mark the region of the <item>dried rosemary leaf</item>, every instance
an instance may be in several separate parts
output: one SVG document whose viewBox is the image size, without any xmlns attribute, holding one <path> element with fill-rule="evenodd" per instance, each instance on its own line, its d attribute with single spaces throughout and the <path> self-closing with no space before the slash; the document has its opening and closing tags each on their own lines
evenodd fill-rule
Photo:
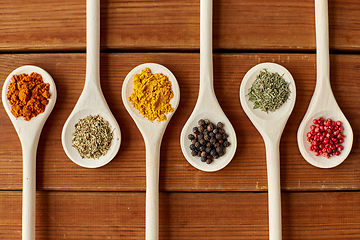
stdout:
<svg viewBox="0 0 360 240">
<path fill-rule="evenodd" d="M 249 100 L 253 102 L 254 106 L 253 109 L 260 109 L 266 112 L 273 112 L 281 107 L 289 98 L 291 92 L 289 88 L 289 83 L 284 80 L 283 76 L 279 75 L 276 71 L 275 73 L 268 72 L 265 68 L 264 71 L 260 71 L 259 75 L 257 76 L 250 89 L 248 94 Z"/>
<path fill-rule="evenodd" d="M 102 156 L 106 154 L 110 147 L 113 137 L 113 133 L 111 130 L 110 124 L 106 121 L 99 115 L 95 116 L 90 115 L 83 119 L 80 119 L 78 123 L 75 124 L 75 127 L 72 140 L 73 146 L 79 153 L 82 158 L 90 158 L 97 159 Z"/>
</svg>

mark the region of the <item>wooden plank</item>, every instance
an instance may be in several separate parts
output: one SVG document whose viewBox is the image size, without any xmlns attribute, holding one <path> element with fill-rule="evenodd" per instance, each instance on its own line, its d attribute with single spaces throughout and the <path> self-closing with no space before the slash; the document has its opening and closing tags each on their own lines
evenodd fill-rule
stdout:
<svg viewBox="0 0 360 240">
<path fill-rule="evenodd" d="M 37 239 L 78 239 L 144 239 L 145 233 L 145 193 L 98 193 L 52 192 L 37 192 L 37 212 L 36 229 Z M 160 193 L 160 239 L 215 239 L 244 239 L 248 240 L 255 239 L 259 240 L 268 238 L 267 193 Z M 336 192 L 294 193 L 284 192 L 282 198 L 283 239 L 293 240 L 342 239 L 359 239 L 360 209 L 359 210 L 360 196 L 359 192 Z M 21 192 L 15 192 L 1 191 L 0 196 L 0 238 L 5 239 L 21 239 Z"/>
<path fill-rule="evenodd" d="M 248 50 L 255 51 L 276 50 L 297 52 L 315 50 L 314 1 L 258 0 L 260 1 L 214 0 L 213 32 L 215 49 Z M 140 1 L 121 1 L 110 0 L 101 2 L 101 49 L 146 50 L 199 50 L 199 1 L 178 1 L 174 0 Z M 64 0 L 60 2 L 51 0 L 45 2 L 38 0 L 31 1 L 5 1 L 0 4 L 0 28 L 1 38 L 0 51 L 73 51 L 84 50 L 86 45 L 85 32 L 85 1 Z M 346 51 L 360 51 L 360 30 L 358 23 L 360 11 L 357 0 L 349 0 L 345 2 L 340 0 L 331 0 L 329 4 L 330 46 L 331 50 Z"/>
<path fill-rule="evenodd" d="M 56 83 L 58 94 L 57 102 L 53 111 L 46 123 L 41 136 L 37 159 L 37 190 L 106 191 L 145 191 L 145 148 L 141 134 L 125 109 L 121 99 L 121 87 L 124 78 L 133 67 L 144 62 L 157 62 L 169 68 L 177 78 L 181 89 L 181 99 L 180 104 L 165 133 L 161 150 L 160 188 L 163 191 L 263 191 L 267 189 L 265 150 L 262 138 L 243 111 L 239 99 L 239 88 L 243 76 L 255 64 L 268 61 L 280 63 L 291 72 L 296 82 L 297 96 L 295 107 L 286 127 L 281 140 L 281 175 L 282 189 L 291 191 L 316 190 L 360 190 L 360 164 L 358 160 L 360 155 L 357 134 L 360 130 L 358 104 L 359 89 L 358 74 L 360 55 L 331 55 L 331 82 L 339 105 L 351 123 L 355 136 L 353 149 L 346 161 L 334 169 L 318 169 L 308 164 L 302 157 L 298 149 L 296 138 L 297 129 L 305 113 L 315 86 L 315 54 L 215 54 L 214 61 L 215 91 L 220 103 L 233 125 L 237 134 L 238 142 L 237 151 L 231 163 L 221 171 L 210 173 L 201 172 L 188 164 L 181 151 L 179 141 L 181 130 L 191 113 L 196 102 L 199 80 L 199 53 L 146 53 L 141 54 L 129 53 L 117 54 L 101 54 L 101 82 L 105 97 L 120 126 L 123 138 L 119 153 L 111 163 L 99 169 L 87 169 L 77 166 L 67 158 L 61 144 L 61 133 L 63 125 L 73 108 L 82 90 L 85 78 L 85 54 L 46 54 L 0 55 L 0 79 L 4 79 L 15 68 L 21 65 L 30 64 L 41 66 L 52 75 Z M 21 189 L 22 177 L 21 147 L 15 131 L 3 108 L 0 109 L 0 189 Z"/>
</svg>

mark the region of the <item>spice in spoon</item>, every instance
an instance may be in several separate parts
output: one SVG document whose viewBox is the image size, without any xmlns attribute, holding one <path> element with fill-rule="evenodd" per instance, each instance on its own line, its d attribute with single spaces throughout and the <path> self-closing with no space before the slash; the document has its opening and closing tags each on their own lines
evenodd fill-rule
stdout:
<svg viewBox="0 0 360 240">
<path fill-rule="evenodd" d="M 49 101 L 50 95 L 49 91 L 50 85 L 49 83 L 44 83 L 41 74 L 40 74 L 34 72 L 29 75 L 24 73 L 19 75 L 12 75 L 12 81 L 9 86 L 7 94 L 7 99 L 11 105 L 11 113 L 17 118 L 23 115 L 24 121 L 29 121 L 33 117 L 35 117 L 39 114 L 44 112 L 45 108 Z"/>
<path fill-rule="evenodd" d="M 188 135 L 188 139 L 192 142 L 189 147 L 191 151 L 191 155 L 195 157 L 195 156 L 200 157 L 201 162 L 205 162 L 210 165 L 214 160 L 219 158 L 226 154 L 226 147 L 230 146 L 230 142 L 228 140 L 228 135 L 225 131 L 223 122 L 219 122 L 216 124 L 212 123 L 209 119 L 200 119 L 198 122 L 198 126 L 196 126 L 192 129 L 193 133 Z"/>
<path fill-rule="evenodd" d="M 310 127 L 310 131 L 306 134 L 307 142 L 310 142 L 309 150 L 314 152 L 314 156 L 322 156 L 328 158 L 328 159 L 333 156 L 338 156 L 344 148 L 342 144 L 344 141 L 345 136 L 343 133 L 344 129 L 341 121 L 336 121 L 329 118 L 325 119 L 322 117 L 313 120 L 313 124 Z"/>
<path fill-rule="evenodd" d="M 100 116 L 92 116 L 90 115 L 85 118 L 79 120 L 79 122 L 75 124 L 75 127 L 72 140 L 73 146 L 79 153 L 82 158 L 90 158 L 97 159 L 102 156 L 106 154 L 110 148 L 113 137 L 113 132 L 109 123 Z"/>
<path fill-rule="evenodd" d="M 276 72 L 274 73 L 268 72 L 265 68 L 264 71 L 260 71 L 259 75 L 257 76 L 250 89 L 248 94 L 249 98 L 249 101 L 253 102 L 254 106 L 253 109 L 260 109 L 268 113 L 273 112 L 281 107 L 289 98 L 291 92 L 289 88 L 290 83 L 286 82 L 282 76 Z"/>
<path fill-rule="evenodd" d="M 160 122 L 166 120 L 166 114 L 170 113 L 174 111 L 174 107 L 171 107 L 170 101 L 174 96 L 172 89 L 171 90 L 172 85 L 167 76 L 161 73 L 152 74 L 151 70 L 148 67 L 142 70 L 141 74 L 135 74 L 133 82 L 134 85 L 133 92 L 129 98 L 128 98 L 131 103 L 139 112 L 141 114 L 145 117 L 152 122 L 156 120 Z"/>
</svg>

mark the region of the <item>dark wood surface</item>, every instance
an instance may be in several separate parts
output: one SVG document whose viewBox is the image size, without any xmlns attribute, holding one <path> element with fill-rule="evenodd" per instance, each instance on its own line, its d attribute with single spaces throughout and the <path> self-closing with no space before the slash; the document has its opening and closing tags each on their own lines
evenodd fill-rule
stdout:
<svg viewBox="0 0 360 240">
<path fill-rule="evenodd" d="M 201 172 L 188 164 L 180 149 L 180 133 L 196 102 L 199 86 L 199 1 L 101 1 L 101 86 L 106 99 L 120 126 L 122 141 L 119 153 L 108 165 L 98 169 L 86 169 L 76 165 L 68 159 L 61 145 L 61 131 L 83 88 L 85 77 L 85 1 L 34 1 L 9 1 L 0 4 L 0 79 L 4 80 L 13 69 L 26 64 L 39 65 L 51 74 L 56 84 L 58 95 L 56 104 L 42 131 L 37 154 L 37 239 L 145 239 L 145 146 L 141 135 L 121 101 L 121 89 L 124 78 L 133 67 L 146 62 L 154 62 L 162 64 L 171 70 L 179 82 L 181 94 L 180 104 L 165 133 L 161 149 L 160 188 L 160 239 L 268 239 L 267 187 L 265 149 L 263 140 L 242 109 L 239 98 L 239 89 L 243 76 L 253 66 L 262 62 L 276 62 L 287 68 L 294 77 L 297 90 L 296 104 L 283 133 L 280 146 L 283 230 L 283 239 L 295 240 L 318 239 L 360 239 L 360 153 L 359 148 L 360 100 L 360 4 L 356 1 L 329 1 L 331 85 L 339 105 L 348 119 L 354 131 L 354 141 L 352 151 L 344 163 L 332 169 L 319 169 L 308 164 L 300 154 L 296 139 L 297 129 L 306 111 L 315 87 L 316 75 L 314 1 L 214 1 L 214 77 L 215 91 L 220 103 L 235 129 L 238 141 L 237 151 L 231 163 L 221 171 L 210 173 Z M 0 239 L 21 239 L 22 152 L 20 142 L 5 110 L 0 107 Z"/>
<path fill-rule="evenodd" d="M 42 191 L 37 193 L 37 239 L 144 239 L 145 233 L 145 193 L 135 192 L 64 192 Z M 248 193 L 244 192 L 222 193 L 217 192 L 207 193 L 161 192 L 160 197 L 160 239 L 210 239 L 214 240 L 223 239 L 268 239 L 267 193 Z M 282 192 L 283 239 L 294 239 L 298 240 L 307 239 L 357 239 L 360 234 L 358 225 L 360 218 L 358 207 L 360 196 L 358 192 L 351 191 L 347 192 Z M 21 239 L 21 192 L 1 192 L 0 197 L 0 210 L 8 213 L 6 217 L 1 216 L 1 239 Z"/>
</svg>

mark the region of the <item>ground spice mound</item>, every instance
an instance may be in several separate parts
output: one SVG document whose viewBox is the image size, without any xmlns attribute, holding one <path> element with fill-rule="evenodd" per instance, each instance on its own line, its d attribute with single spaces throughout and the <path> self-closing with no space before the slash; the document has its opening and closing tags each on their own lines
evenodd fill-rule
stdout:
<svg viewBox="0 0 360 240">
<path fill-rule="evenodd" d="M 113 137 L 113 132 L 110 125 L 108 121 L 105 121 L 100 115 L 92 116 L 90 115 L 85 118 L 78 121 L 75 125 L 74 131 L 72 135 L 73 137 L 72 139 L 73 147 L 76 148 L 82 158 L 89 158 L 98 159 L 102 156 L 106 155 L 111 146 L 111 144 Z"/>
<path fill-rule="evenodd" d="M 148 67 L 142 70 L 141 74 L 135 74 L 133 82 L 134 85 L 133 92 L 129 98 L 129 100 L 136 109 L 145 117 L 152 122 L 157 119 L 159 122 L 164 121 L 167 119 L 165 114 L 175 111 L 171 106 L 170 101 L 174 96 L 172 89 L 171 90 L 172 85 L 167 76 L 161 73 L 152 74 L 151 70 Z"/>
<path fill-rule="evenodd" d="M 23 116 L 24 120 L 29 121 L 33 117 L 35 117 L 39 114 L 44 112 L 45 108 L 49 101 L 50 95 L 49 91 L 50 85 L 49 83 L 44 83 L 41 75 L 34 72 L 29 75 L 25 74 L 15 75 L 12 77 L 12 81 L 9 86 L 7 94 L 7 98 L 11 105 L 11 112 L 16 118 L 22 116 Z"/>
</svg>

